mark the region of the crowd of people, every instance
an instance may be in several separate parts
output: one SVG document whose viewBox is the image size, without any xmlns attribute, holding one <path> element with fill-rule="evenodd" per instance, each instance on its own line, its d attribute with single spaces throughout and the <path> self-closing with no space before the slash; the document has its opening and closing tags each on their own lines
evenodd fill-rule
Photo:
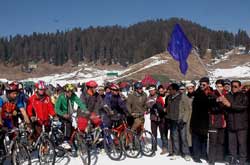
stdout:
<svg viewBox="0 0 250 165">
<path fill-rule="evenodd" d="M 112 121 L 127 118 L 132 130 L 136 130 L 144 125 L 146 113 L 150 115 L 151 127 L 151 131 L 155 138 L 160 136 L 161 144 L 161 155 L 168 155 L 172 161 L 182 157 L 187 161 L 193 160 L 198 163 L 202 163 L 201 159 L 205 159 L 210 164 L 215 164 L 215 162 L 227 162 L 230 164 L 246 164 L 250 147 L 249 136 L 249 129 L 250 91 L 247 85 L 243 86 L 239 80 L 232 80 L 234 81 L 220 79 L 215 82 L 215 90 L 210 85 L 210 81 L 208 77 L 202 77 L 197 84 L 195 81 L 184 83 L 172 83 L 161 85 L 150 84 L 146 87 L 139 81 L 132 84 L 123 89 L 118 84 L 112 83 L 98 84 L 94 81 L 89 81 L 81 85 L 81 96 L 76 95 L 79 86 L 72 84 L 68 84 L 52 88 L 43 81 L 39 81 L 35 84 L 34 93 L 30 89 L 26 92 L 22 83 L 14 82 L 4 84 L 0 83 L 0 127 L 10 129 L 18 126 L 18 120 L 22 120 L 26 125 L 28 130 L 33 130 L 29 137 L 29 142 L 33 143 L 42 131 L 42 125 L 45 125 L 46 131 L 50 132 L 50 117 L 63 122 L 64 142 L 61 146 L 69 150 L 72 146 L 68 142 L 72 132 L 72 115 L 76 110 L 78 119 L 78 127 L 83 131 L 86 129 L 89 118 L 94 125 L 98 126 L 101 122 L 111 128 L 114 122 Z M 1 134 L 0 139 L 0 152 L 3 152 L 3 137 Z M 122 94 L 125 89 L 127 95 Z M 157 135 L 158 129 L 161 135 Z M 157 145 L 153 147 L 157 150 Z"/>
</svg>

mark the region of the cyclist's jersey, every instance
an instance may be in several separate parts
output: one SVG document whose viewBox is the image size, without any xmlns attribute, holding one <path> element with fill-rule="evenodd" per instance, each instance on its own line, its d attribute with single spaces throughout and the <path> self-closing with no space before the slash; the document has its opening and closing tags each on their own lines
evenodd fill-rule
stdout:
<svg viewBox="0 0 250 165">
<path fill-rule="evenodd" d="M 7 96 L 5 95 L 4 95 L 0 97 L 0 107 L 2 110 L 1 116 L 3 121 L 4 126 L 8 127 L 9 129 L 13 128 L 14 124 L 13 126 L 13 117 L 15 117 L 20 109 L 20 108 L 24 108 L 24 104 L 19 100 L 18 102 L 18 99 L 13 100 L 9 100 Z"/>
</svg>

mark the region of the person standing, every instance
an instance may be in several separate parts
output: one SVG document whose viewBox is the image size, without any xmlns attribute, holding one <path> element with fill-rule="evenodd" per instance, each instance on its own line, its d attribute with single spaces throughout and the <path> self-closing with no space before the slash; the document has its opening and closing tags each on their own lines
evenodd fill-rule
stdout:
<svg viewBox="0 0 250 165">
<path fill-rule="evenodd" d="M 190 102 L 188 98 L 185 94 L 180 92 L 178 84 L 172 83 L 169 87 L 170 92 L 170 96 L 168 97 L 167 116 L 167 117 L 170 121 L 170 129 L 173 142 L 173 157 L 170 159 L 174 160 L 178 158 L 178 156 L 182 154 L 184 158 L 187 162 L 191 160 L 190 153 L 187 140 L 187 124 L 191 110 L 191 106 Z"/>
<path fill-rule="evenodd" d="M 223 162 L 224 158 L 224 154 L 225 148 L 224 149 L 225 139 L 225 130 L 226 126 L 225 109 L 221 103 L 220 101 L 220 97 L 224 97 L 226 95 L 226 91 L 224 89 L 224 80 L 220 79 L 216 81 L 216 89 L 213 94 L 214 95 L 209 96 L 210 107 L 209 110 L 209 120 L 208 141 L 208 160 L 209 164 L 214 165 L 216 161 Z"/>
<path fill-rule="evenodd" d="M 248 119 L 248 114 L 247 110 L 249 103 L 249 102 L 248 98 L 246 94 L 242 93 L 241 88 L 241 82 L 237 80 L 235 80 L 231 82 L 231 92 L 226 95 L 225 97 L 221 96 L 218 100 L 223 103 L 227 109 L 226 109 L 228 117 L 227 116 L 228 137 L 229 146 L 228 146 L 230 157 L 229 164 L 233 164 L 232 165 L 237 163 L 237 151 L 239 148 L 239 164 L 243 164 L 242 165 L 246 163 L 247 155 L 247 141 Z"/>
<path fill-rule="evenodd" d="M 213 90 L 209 85 L 210 82 L 208 77 L 204 77 L 200 79 L 200 85 L 196 91 L 194 95 L 192 110 L 192 112 L 190 126 L 192 133 L 192 140 L 193 158 L 195 162 L 202 163 L 201 158 L 207 159 L 207 153 L 206 155 L 207 145 L 207 138 L 209 122 L 209 118 L 208 114 L 209 108 L 209 101 L 208 97 L 213 94 Z"/>
</svg>

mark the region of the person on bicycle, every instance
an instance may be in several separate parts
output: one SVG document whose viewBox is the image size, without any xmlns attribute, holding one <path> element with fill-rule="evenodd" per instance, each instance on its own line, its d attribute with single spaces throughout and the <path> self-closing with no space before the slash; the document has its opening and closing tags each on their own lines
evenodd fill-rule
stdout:
<svg viewBox="0 0 250 165">
<path fill-rule="evenodd" d="M 91 80 L 85 83 L 86 90 L 82 90 L 82 93 L 80 97 L 82 101 L 83 102 L 85 103 L 89 113 L 90 113 L 90 118 L 93 125 L 94 123 L 94 126 L 99 126 L 101 124 L 101 120 L 99 116 L 100 114 L 100 110 L 103 106 L 103 100 L 100 95 L 99 96 L 96 90 L 96 89 L 98 86 L 98 85 L 95 81 Z M 82 114 L 78 114 L 81 116 L 82 116 Z"/>
<path fill-rule="evenodd" d="M 103 110 L 104 110 L 106 115 L 104 115 L 103 120 L 103 121 L 106 125 L 110 127 L 111 126 L 113 121 L 117 121 L 122 119 L 123 118 L 124 118 L 129 115 L 125 100 L 123 100 L 120 94 L 120 89 L 118 85 L 116 84 L 111 84 L 109 88 L 111 89 L 111 96 L 109 96 L 105 97 L 104 102 L 104 106 Z"/>
<path fill-rule="evenodd" d="M 18 120 L 17 115 L 19 110 L 21 112 L 22 116 L 27 124 L 30 124 L 30 121 L 26 112 L 23 101 L 19 99 L 18 98 L 19 91 L 17 82 L 13 82 L 9 84 L 8 84 L 5 90 L 6 90 L 6 94 L 1 96 L 0 99 L 0 126 L 2 125 L 7 127 L 7 128 L 11 129 L 14 127 L 18 127 Z"/>
<path fill-rule="evenodd" d="M 137 128 L 142 128 L 144 125 L 144 120 L 145 122 L 144 116 L 145 112 L 146 114 L 148 109 L 147 106 L 147 96 L 145 92 L 143 90 L 143 86 L 141 82 L 136 82 L 134 85 L 134 91 L 128 95 L 127 102 L 127 107 L 129 112 L 133 118 L 134 120 L 133 124 L 131 129 L 135 131 L 139 129 Z"/>
<path fill-rule="evenodd" d="M 64 91 L 64 92 L 60 94 L 55 104 L 55 109 L 60 121 L 61 121 L 63 125 L 64 135 L 64 143 L 61 145 L 66 149 L 70 149 L 71 147 L 68 142 L 70 139 L 72 131 L 72 115 L 74 111 L 74 103 L 76 103 L 80 109 L 81 110 L 85 112 L 87 111 L 86 105 L 82 102 L 80 98 L 75 94 L 76 88 L 73 84 L 67 84 L 63 87 Z"/>
<path fill-rule="evenodd" d="M 9 84 L 7 84 L 6 89 L 6 94 L 1 96 L 0 99 L 0 128 L 4 127 L 5 128 L 10 129 L 15 128 L 13 127 L 18 127 L 18 123 L 16 115 L 17 115 L 17 111 L 20 111 L 28 126 L 29 124 L 30 126 L 30 121 L 24 108 L 24 104 L 17 99 L 18 93 L 18 84 L 17 82 L 13 82 Z M 4 146 L 3 144 L 3 140 L 4 136 L 0 136 L 0 150 L 2 150 Z M 3 130 L 0 135 L 4 135 L 5 133 L 4 129 Z"/>
<path fill-rule="evenodd" d="M 29 138 L 30 142 L 37 139 L 42 131 L 42 127 L 44 124 L 46 132 L 49 132 L 50 128 L 50 117 L 52 117 L 56 118 L 56 114 L 54 108 L 54 107 L 49 96 L 46 93 L 47 86 L 46 85 L 44 81 L 38 81 L 35 85 L 36 90 L 34 94 L 29 98 L 27 106 L 27 112 L 32 122 L 34 130 L 34 132 Z"/>
</svg>

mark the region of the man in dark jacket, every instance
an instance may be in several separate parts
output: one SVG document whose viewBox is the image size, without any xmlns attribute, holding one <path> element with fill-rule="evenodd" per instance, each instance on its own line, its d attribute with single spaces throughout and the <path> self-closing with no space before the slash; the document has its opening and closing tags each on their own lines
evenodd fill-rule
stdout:
<svg viewBox="0 0 250 165">
<path fill-rule="evenodd" d="M 210 107 L 209 110 L 209 120 L 208 141 L 208 158 L 209 164 L 213 165 L 217 161 L 223 162 L 224 158 L 224 144 L 226 123 L 225 116 L 225 111 L 224 105 L 220 103 L 218 98 L 226 95 L 226 91 L 224 89 L 224 80 L 221 80 L 221 79 L 216 81 L 216 89 L 213 93 L 213 95 L 209 96 Z"/>
<path fill-rule="evenodd" d="M 198 89 L 196 91 L 194 95 L 193 103 L 192 108 L 192 113 L 190 126 L 192 133 L 193 156 L 194 161 L 197 162 L 201 163 L 201 158 L 205 158 L 206 160 L 207 154 L 206 156 L 207 142 L 207 138 L 209 118 L 208 114 L 209 108 L 209 101 L 208 97 L 212 94 L 212 89 L 209 85 L 209 78 L 205 77 L 204 77 L 200 79 L 200 85 Z"/>
<path fill-rule="evenodd" d="M 227 107 L 227 125 L 228 129 L 229 153 L 231 157 L 229 164 L 236 164 L 237 160 L 237 151 L 239 148 L 239 164 L 245 164 L 247 156 L 247 140 L 248 118 L 248 114 L 247 110 L 249 103 L 248 99 L 246 94 L 242 93 L 240 89 L 241 85 L 241 82 L 237 80 L 231 82 L 231 92 L 226 95 L 226 97 L 220 97 L 219 100 L 220 101 Z"/>
</svg>

